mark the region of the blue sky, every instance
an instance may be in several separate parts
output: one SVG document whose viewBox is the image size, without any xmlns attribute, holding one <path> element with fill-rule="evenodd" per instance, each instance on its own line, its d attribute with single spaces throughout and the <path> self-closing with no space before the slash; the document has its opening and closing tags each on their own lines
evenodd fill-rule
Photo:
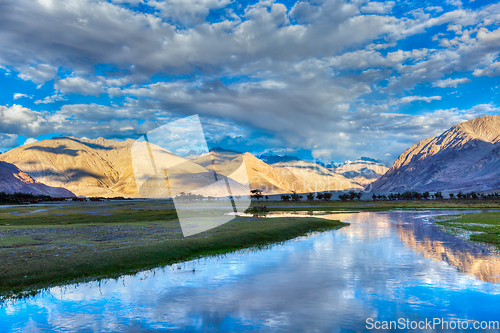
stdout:
<svg viewBox="0 0 500 333">
<path fill-rule="evenodd" d="M 456 124 L 485 114 L 499 114 L 500 36 L 500 4 L 482 0 L 414 1 L 289 1 L 173 0 L 169 1 L 17 0 L 0 3 L 0 152 L 33 141 L 59 136 L 118 139 L 137 138 L 142 134 L 170 121 L 195 114 L 200 116 L 209 145 L 262 154 L 284 154 L 336 162 L 367 156 L 391 162 L 410 146 L 427 137 L 437 135 Z"/>
</svg>

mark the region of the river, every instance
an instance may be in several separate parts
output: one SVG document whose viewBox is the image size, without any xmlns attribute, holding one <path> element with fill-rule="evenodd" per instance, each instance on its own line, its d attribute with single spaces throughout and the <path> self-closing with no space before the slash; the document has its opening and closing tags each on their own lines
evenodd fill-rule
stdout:
<svg viewBox="0 0 500 333">
<path fill-rule="evenodd" d="M 492 250 L 444 233 L 432 223 L 432 216 L 451 212 L 400 212 L 330 214 L 323 217 L 349 222 L 350 226 L 337 230 L 312 234 L 258 250 L 245 250 L 220 257 L 205 258 L 153 270 L 117 279 L 53 288 L 30 299 L 17 301 L 0 308 L 0 332 L 43 332 L 62 331 L 91 332 L 145 332 L 155 330 L 168 330 L 230 332 L 240 331 L 355 332 L 369 331 L 367 322 L 404 320 L 421 321 L 438 319 L 450 321 L 463 320 L 500 321 L 500 257 Z"/>
</svg>

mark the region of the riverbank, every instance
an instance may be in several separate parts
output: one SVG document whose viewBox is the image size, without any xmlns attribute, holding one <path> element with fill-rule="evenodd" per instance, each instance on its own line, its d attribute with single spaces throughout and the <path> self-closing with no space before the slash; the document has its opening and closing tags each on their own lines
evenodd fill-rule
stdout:
<svg viewBox="0 0 500 333">
<path fill-rule="evenodd" d="M 441 226 L 445 232 L 464 238 L 471 241 L 485 243 L 495 245 L 500 251 L 500 212 L 484 212 L 480 213 L 475 213 L 459 215 L 442 216 L 436 219 L 436 224 Z"/>
<path fill-rule="evenodd" d="M 284 241 L 315 231 L 337 229 L 348 224 L 313 217 L 301 218 L 280 218 L 266 219 L 261 217 L 239 218 L 212 230 L 187 238 L 183 237 L 175 211 L 161 202 L 139 202 L 135 203 L 90 203 L 59 206 L 55 205 L 6 208 L 0 211 L 0 292 L 0 299 L 32 295 L 51 286 L 115 277 L 204 256 L 218 255 L 244 248 L 264 246 Z"/>
</svg>

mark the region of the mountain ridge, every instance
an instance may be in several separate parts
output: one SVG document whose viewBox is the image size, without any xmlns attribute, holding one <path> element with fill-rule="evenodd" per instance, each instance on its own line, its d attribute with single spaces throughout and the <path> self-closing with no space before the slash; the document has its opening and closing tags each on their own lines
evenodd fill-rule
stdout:
<svg viewBox="0 0 500 333">
<path fill-rule="evenodd" d="M 75 195 L 70 191 L 66 189 L 58 187 L 52 187 L 38 182 L 29 175 L 21 170 L 13 164 L 2 161 L 0 161 L 0 191 L 9 194 L 17 193 L 15 192 L 37 195 L 47 195 L 53 197 L 75 197 Z"/>
<path fill-rule="evenodd" d="M 500 168 L 495 169 L 500 163 L 499 151 L 500 145 L 500 116 L 487 115 L 470 120 L 454 126 L 438 136 L 426 138 L 411 147 L 401 154 L 384 176 L 371 184 L 371 190 L 376 191 L 389 191 L 424 190 L 435 191 L 439 190 L 460 191 L 488 191 L 500 188 Z"/>
</svg>

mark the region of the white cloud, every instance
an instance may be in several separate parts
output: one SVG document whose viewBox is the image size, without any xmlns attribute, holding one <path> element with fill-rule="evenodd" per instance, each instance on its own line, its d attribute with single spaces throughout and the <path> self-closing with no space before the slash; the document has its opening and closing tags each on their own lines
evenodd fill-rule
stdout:
<svg viewBox="0 0 500 333">
<path fill-rule="evenodd" d="M 232 0 L 180 0 L 160 1 L 156 1 L 148 1 L 148 5 L 153 7 L 161 12 L 162 16 L 171 20 L 177 23 L 180 23 L 184 25 L 190 25 L 205 22 L 205 19 L 208 15 L 210 10 L 223 8 L 229 4 Z"/>
<path fill-rule="evenodd" d="M 12 148 L 18 145 L 18 136 L 14 134 L 10 134 L 0 133 L 0 148 Z"/>
<path fill-rule="evenodd" d="M 446 3 L 453 6 L 458 7 L 462 7 L 462 2 L 459 0 L 446 0 Z"/>
<path fill-rule="evenodd" d="M 19 73 L 18 76 L 22 79 L 27 81 L 31 81 L 35 83 L 40 87 L 47 81 L 52 79 L 56 76 L 57 72 L 56 68 L 48 64 L 41 64 L 33 67 L 31 66 L 24 66 L 18 69 Z"/>
<path fill-rule="evenodd" d="M 36 140 L 38 139 L 32 138 L 27 138 L 23 144 L 23 145 L 27 145 L 31 144 L 38 141 Z"/>
<path fill-rule="evenodd" d="M 25 97 L 29 97 L 32 98 L 26 94 L 18 93 L 14 93 L 13 98 L 15 100 Z"/>
<path fill-rule="evenodd" d="M 440 100 L 443 98 L 440 96 L 425 97 L 423 96 L 407 96 L 400 99 L 401 103 L 410 103 L 416 101 L 421 101 L 430 102 L 436 100 Z"/>
<path fill-rule="evenodd" d="M 85 96 L 92 95 L 97 96 L 104 92 L 103 91 L 102 84 L 99 82 L 92 82 L 80 77 L 69 77 L 55 82 L 54 87 L 60 91 L 65 94 L 72 93 L 77 93 Z"/>
<path fill-rule="evenodd" d="M 396 3 L 393 1 L 388 1 L 384 2 L 370 2 L 360 8 L 360 10 L 363 14 L 364 13 L 385 14 L 390 12 Z"/>
<path fill-rule="evenodd" d="M 37 131 L 39 127 L 41 116 L 41 114 L 37 112 L 21 106 L 20 105 L 15 104 L 9 107 L 5 106 L 0 106 L 0 132 L 7 134 L 28 134 L 25 136 L 31 136 L 30 134 Z"/>
<path fill-rule="evenodd" d="M 0 33 L 0 63 L 20 71 L 19 75 L 38 84 L 55 79 L 56 94 L 37 101 L 39 105 L 67 99 L 70 93 L 94 96 L 106 93 L 112 97 L 124 97 L 125 103 L 116 107 L 88 104 L 66 105 L 48 115 L 36 114 L 37 127 L 18 127 L 15 133 L 54 131 L 72 131 L 91 137 L 116 130 L 119 135 L 132 134 L 170 117 L 198 113 L 206 119 L 232 119 L 248 133 L 259 131 L 269 136 L 264 144 L 307 148 L 325 156 L 356 154 L 379 151 L 371 143 L 385 140 L 393 155 L 413 140 L 450 122 L 443 120 L 441 125 L 429 128 L 430 114 L 412 121 L 407 115 L 393 116 L 388 110 L 397 111 L 401 103 L 440 100 L 440 96 L 408 96 L 416 86 L 456 87 L 469 79 L 443 79 L 451 74 L 496 75 L 495 62 L 500 51 L 500 31 L 494 30 L 500 22 L 500 3 L 472 10 L 459 8 L 443 13 L 443 7 L 430 7 L 397 17 L 389 14 L 395 3 L 330 0 L 296 3 L 290 10 L 278 2 L 262 1 L 235 12 L 227 8 L 227 0 L 151 1 L 144 3 L 159 10 L 152 14 L 138 13 L 132 7 L 140 1 L 120 1 L 51 0 L 42 5 L 26 0 L 3 3 L 0 17 L 6 33 Z M 436 36 L 436 43 L 429 43 L 427 48 L 413 48 L 412 43 L 405 43 L 405 49 L 385 51 L 388 47 L 397 48 L 399 41 L 413 35 L 422 34 L 441 24 L 450 29 Z M 216 23 L 206 22 L 207 15 L 216 8 L 221 16 Z M 109 65 L 109 77 L 96 70 L 101 65 Z M 365 101 L 367 93 L 380 99 L 369 103 Z M 150 83 L 156 74 L 155 80 L 165 77 L 167 82 Z M 234 78 L 235 83 L 225 83 L 220 78 Z M 398 134 L 397 129 L 408 130 L 410 134 Z M 148 119 L 144 126 L 138 124 L 140 119 Z M 387 123 L 378 122 L 376 117 L 382 117 Z M 370 130 L 370 122 L 378 125 Z M 388 140 L 398 141 L 392 146 Z"/>
<path fill-rule="evenodd" d="M 451 87 L 456 88 L 458 85 L 466 83 L 472 82 L 471 80 L 467 78 L 463 78 L 453 79 L 450 78 L 445 80 L 440 80 L 433 83 L 433 86 L 442 88 Z"/>
<path fill-rule="evenodd" d="M 53 103 L 57 101 L 64 101 L 68 100 L 59 94 L 55 94 L 55 95 L 45 97 L 43 100 L 39 100 L 35 101 L 35 104 L 49 104 Z"/>
<path fill-rule="evenodd" d="M 438 6 L 432 6 L 424 8 L 428 11 L 436 11 L 434 12 L 438 13 L 443 11 L 442 7 Z"/>
<path fill-rule="evenodd" d="M 472 74 L 477 77 L 484 76 L 491 76 L 489 77 L 495 76 L 499 76 L 500 74 L 500 69 L 499 71 L 500 66 L 500 62 L 492 62 L 488 67 L 481 69 L 476 69 Z"/>
</svg>

